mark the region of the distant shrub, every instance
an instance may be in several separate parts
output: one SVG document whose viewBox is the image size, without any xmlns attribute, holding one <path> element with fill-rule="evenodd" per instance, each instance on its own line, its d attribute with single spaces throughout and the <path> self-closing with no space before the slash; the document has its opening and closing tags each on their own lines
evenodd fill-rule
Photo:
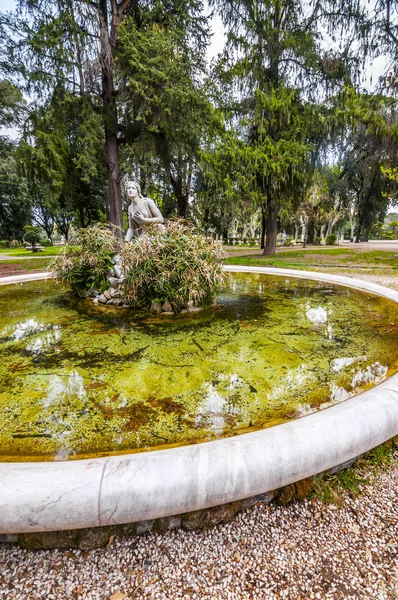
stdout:
<svg viewBox="0 0 398 600">
<path fill-rule="evenodd" d="M 48 247 L 50 247 L 52 245 L 50 239 L 47 238 L 43 243 L 43 246 Z"/>
<path fill-rule="evenodd" d="M 395 236 L 393 232 L 389 232 L 385 231 L 381 233 L 381 239 L 392 240 L 396 239 L 395 238 Z"/>
<path fill-rule="evenodd" d="M 328 234 L 330 235 L 326 236 L 325 243 L 326 241 L 326 245 L 333 245 L 336 243 L 337 239 L 337 235 L 333 234 Z"/>
<path fill-rule="evenodd" d="M 10 246 L 10 242 L 7 240 L 0 240 L 0 248 L 8 248 Z"/>
<path fill-rule="evenodd" d="M 126 301 L 133 307 L 148 307 L 153 301 L 169 301 L 176 313 L 189 304 L 205 306 L 211 304 L 219 288 L 226 281 L 222 266 L 225 255 L 221 243 L 192 228 L 180 220 L 172 220 L 161 230 L 155 226 L 148 229 L 146 235 L 134 239 L 123 247 L 121 254 L 121 266 L 127 273 L 124 283 L 124 293 Z"/>
<path fill-rule="evenodd" d="M 48 268 L 53 272 L 56 280 L 69 285 L 75 294 L 82 298 L 86 290 L 93 288 L 103 291 L 109 287 L 106 277 L 108 272 L 113 266 L 112 256 L 121 249 L 121 243 L 110 229 L 100 226 L 95 226 L 79 230 L 77 235 L 76 246 L 66 246 L 61 254 L 56 257 L 50 264 Z"/>
<path fill-rule="evenodd" d="M 321 245 L 321 237 L 317 236 L 315 236 L 313 241 L 314 245 Z"/>
<path fill-rule="evenodd" d="M 287 237 L 283 242 L 282 245 L 285 246 L 292 246 L 293 244 L 293 239 L 291 237 Z"/>
<path fill-rule="evenodd" d="M 35 245 L 40 243 L 43 239 L 43 232 L 41 228 L 42 227 L 36 226 L 26 225 L 24 228 L 24 241 L 30 244 L 34 247 Z"/>
</svg>

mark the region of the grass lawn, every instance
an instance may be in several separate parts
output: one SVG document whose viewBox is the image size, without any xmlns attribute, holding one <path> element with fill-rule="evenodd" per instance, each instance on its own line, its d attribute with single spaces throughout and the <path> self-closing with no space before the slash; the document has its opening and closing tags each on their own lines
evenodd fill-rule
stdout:
<svg viewBox="0 0 398 600">
<path fill-rule="evenodd" d="M 340 249 L 295 251 L 279 253 L 272 256 L 262 256 L 260 250 L 258 255 L 250 255 L 246 256 L 230 257 L 225 260 L 226 264 L 279 267 L 282 268 L 290 268 L 304 270 L 330 270 L 333 272 L 336 270 L 353 270 L 393 271 L 398 269 L 398 253 L 381 250 L 368 251 L 338 248 Z"/>
<path fill-rule="evenodd" d="M 45 247 L 43 251 L 33 253 L 31 250 L 27 250 L 23 247 L 17 248 L 0 248 L 0 254 L 5 254 L 8 256 L 16 257 L 25 256 L 54 256 L 59 254 L 63 250 L 63 246 L 48 246 L 50 247 Z"/>
</svg>

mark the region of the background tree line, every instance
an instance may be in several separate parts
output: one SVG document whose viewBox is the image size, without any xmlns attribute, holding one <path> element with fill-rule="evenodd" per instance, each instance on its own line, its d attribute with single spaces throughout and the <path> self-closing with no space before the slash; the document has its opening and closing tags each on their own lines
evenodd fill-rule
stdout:
<svg viewBox="0 0 398 600">
<path fill-rule="evenodd" d="M 165 216 L 180 215 L 227 239 L 234 235 L 262 238 L 265 254 L 274 254 L 278 229 L 312 243 L 332 233 L 337 223 L 343 224 L 352 240 L 367 240 L 376 224 L 382 222 L 396 195 L 398 123 L 396 114 L 398 17 L 394 2 L 379 0 L 374 7 L 363 1 L 324 0 L 310 4 L 295 0 L 212 0 L 211 6 L 223 19 L 227 40 L 223 53 L 208 65 L 207 52 L 210 41 L 210 17 L 199 0 L 19 0 L 16 12 L 0 14 L 1 39 L 0 126 L 19 128 L 17 140 L 0 137 L 0 238 L 22 240 L 25 225 L 39 225 L 51 241 L 54 231 L 68 239 L 71 226 L 84 227 L 98 221 L 109 221 L 121 235 L 123 224 L 123 177 L 132 176 L 139 179 L 144 193 L 155 198 Z M 389 57 L 390 68 L 381 78 L 376 94 L 362 90 L 360 82 L 370 61 L 380 55 Z"/>
</svg>

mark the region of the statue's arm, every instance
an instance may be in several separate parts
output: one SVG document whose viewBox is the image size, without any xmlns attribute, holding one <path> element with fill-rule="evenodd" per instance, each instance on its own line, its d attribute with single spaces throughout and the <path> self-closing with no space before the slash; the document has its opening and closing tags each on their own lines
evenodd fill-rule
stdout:
<svg viewBox="0 0 398 600">
<path fill-rule="evenodd" d="M 131 241 L 132 238 L 135 237 L 135 224 L 130 209 L 128 211 L 128 230 L 125 237 L 125 241 Z"/>
<path fill-rule="evenodd" d="M 140 216 L 141 219 L 144 224 L 148 224 L 163 223 L 164 221 L 163 217 L 160 211 L 154 201 L 150 199 L 147 199 L 149 211 L 151 214 L 153 216 L 148 218 Z"/>
</svg>

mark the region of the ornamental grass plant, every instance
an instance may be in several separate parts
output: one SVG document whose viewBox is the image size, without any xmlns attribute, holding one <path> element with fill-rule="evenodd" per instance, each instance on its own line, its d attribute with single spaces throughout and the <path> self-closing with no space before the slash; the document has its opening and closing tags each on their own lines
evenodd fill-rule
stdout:
<svg viewBox="0 0 398 600">
<path fill-rule="evenodd" d="M 83 298 L 88 290 L 94 288 L 100 291 L 106 290 L 109 286 L 107 279 L 107 273 L 113 266 L 112 258 L 121 248 L 121 243 L 111 230 L 103 226 L 94 226 L 79 230 L 76 245 L 65 247 L 64 251 L 50 263 L 49 268 L 53 273 L 56 280 L 69 285 L 74 293 Z"/>
<path fill-rule="evenodd" d="M 169 222 L 160 229 L 157 225 L 149 228 L 144 236 L 134 239 L 121 250 L 121 265 L 126 273 L 123 285 L 125 301 L 134 307 L 149 307 L 152 303 L 169 301 L 175 313 L 188 306 L 208 306 L 213 302 L 217 292 L 226 279 L 221 265 L 226 257 L 221 244 L 181 220 L 176 219 Z"/>
</svg>

